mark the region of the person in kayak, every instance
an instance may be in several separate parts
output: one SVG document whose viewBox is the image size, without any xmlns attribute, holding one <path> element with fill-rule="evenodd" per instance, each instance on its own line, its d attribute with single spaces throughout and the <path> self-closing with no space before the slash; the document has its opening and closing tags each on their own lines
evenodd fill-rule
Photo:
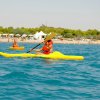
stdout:
<svg viewBox="0 0 100 100">
<path fill-rule="evenodd" d="M 18 45 L 16 36 L 14 36 L 13 43 L 12 47 L 19 47 L 19 45 Z"/>
<path fill-rule="evenodd" d="M 36 49 L 35 51 L 40 54 L 40 53 L 45 54 L 49 54 L 53 52 L 53 44 L 52 40 L 47 40 L 49 41 L 45 42 L 43 47 L 39 49 Z"/>
</svg>

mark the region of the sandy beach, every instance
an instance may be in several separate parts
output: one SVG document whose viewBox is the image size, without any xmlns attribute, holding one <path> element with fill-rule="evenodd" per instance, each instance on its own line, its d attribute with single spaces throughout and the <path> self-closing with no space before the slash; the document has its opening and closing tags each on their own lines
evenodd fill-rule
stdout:
<svg viewBox="0 0 100 100">
<path fill-rule="evenodd" d="M 55 43 L 66 44 L 100 44 L 100 40 L 92 40 L 88 39 L 82 40 L 68 39 L 62 39 L 64 40 L 57 39 L 53 39 L 54 44 Z M 30 40 L 32 39 L 21 40 L 19 37 L 18 42 L 31 43 L 40 43 L 44 40 Z M 13 39 L 9 39 L 5 38 L 4 39 L 0 38 L 0 42 L 13 42 Z"/>
</svg>

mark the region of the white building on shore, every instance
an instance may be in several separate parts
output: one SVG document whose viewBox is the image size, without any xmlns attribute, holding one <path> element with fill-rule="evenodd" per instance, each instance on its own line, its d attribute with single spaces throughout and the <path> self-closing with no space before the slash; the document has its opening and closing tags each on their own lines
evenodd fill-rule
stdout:
<svg viewBox="0 0 100 100">
<path fill-rule="evenodd" d="M 45 32 L 39 31 L 41 32 L 36 32 L 36 34 L 34 34 L 34 39 L 37 40 L 43 40 L 45 38 L 47 34 L 43 33 Z"/>
</svg>

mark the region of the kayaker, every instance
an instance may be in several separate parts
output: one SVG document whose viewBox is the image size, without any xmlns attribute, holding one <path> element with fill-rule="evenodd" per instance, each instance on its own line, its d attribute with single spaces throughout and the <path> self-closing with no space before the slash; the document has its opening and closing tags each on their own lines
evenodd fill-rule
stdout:
<svg viewBox="0 0 100 100">
<path fill-rule="evenodd" d="M 53 44 L 52 40 L 47 40 L 49 41 L 45 42 L 43 47 L 39 49 L 36 49 L 35 51 L 40 54 L 40 53 L 45 54 L 49 54 L 53 52 Z"/>
<path fill-rule="evenodd" d="M 20 47 L 18 45 L 16 36 L 14 36 L 13 43 L 12 47 Z"/>
</svg>

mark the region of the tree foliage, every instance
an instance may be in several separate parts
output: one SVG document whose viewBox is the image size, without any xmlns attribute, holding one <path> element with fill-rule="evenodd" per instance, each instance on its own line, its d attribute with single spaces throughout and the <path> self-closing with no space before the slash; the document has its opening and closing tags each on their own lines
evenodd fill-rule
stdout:
<svg viewBox="0 0 100 100">
<path fill-rule="evenodd" d="M 86 31 L 78 30 L 68 29 L 59 27 L 57 28 L 53 27 L 49 27 L 45 25 L 41 25 L 40 27 L 32 28 L 23 28 L 25 27 L 17 28 L 9 27 L 3 28 L 5 27 L 0 26 L 0 34 L 4 33 L 11 34 L 9 33 L 18 34 L 22 34 L 20 35 L 24 34 L 28 34 L 27 35 L 31 34 L 35 34 L 37 32 L 42 31 L 47 34 L 51 32 L 54 32 L 58 34 L 58 35 L 62 35 L 62 37 L 67 38 L 83 38 L 81 37 L 92 39 L 100 39 L 100 31 L 95 29 L 90 29 Z"/>
</svg>

